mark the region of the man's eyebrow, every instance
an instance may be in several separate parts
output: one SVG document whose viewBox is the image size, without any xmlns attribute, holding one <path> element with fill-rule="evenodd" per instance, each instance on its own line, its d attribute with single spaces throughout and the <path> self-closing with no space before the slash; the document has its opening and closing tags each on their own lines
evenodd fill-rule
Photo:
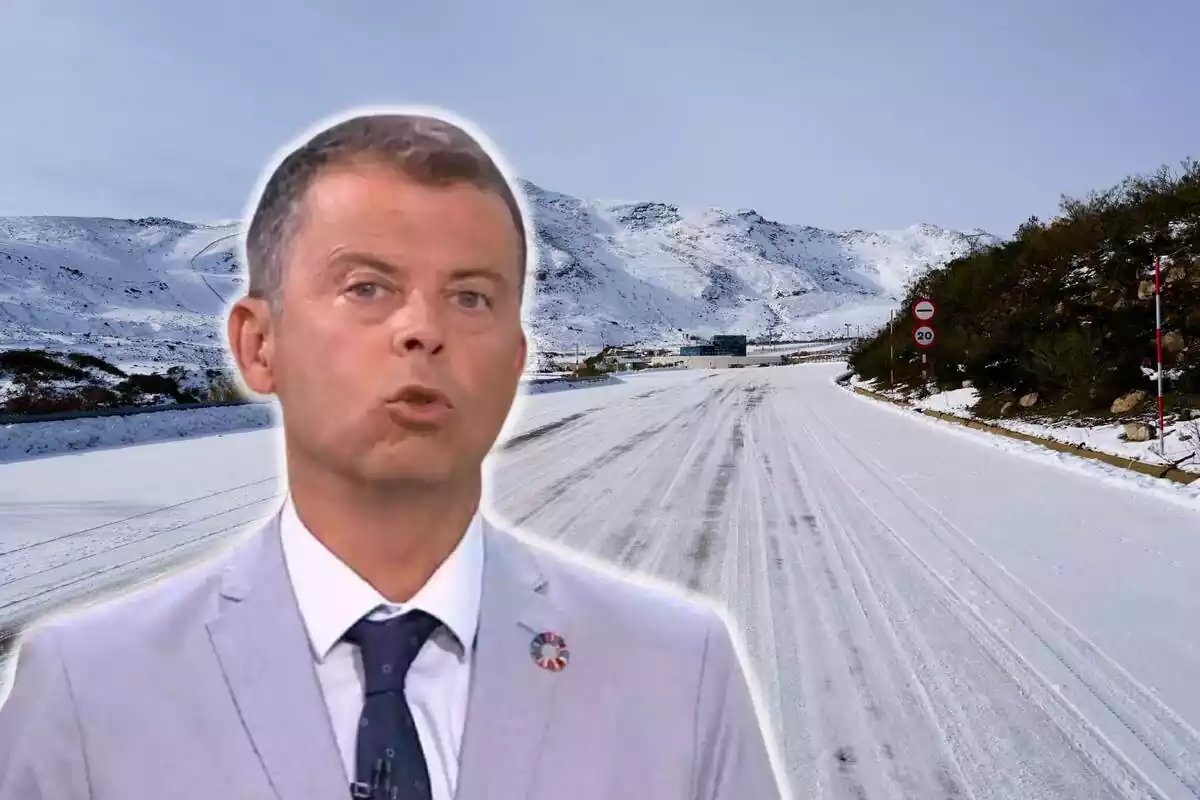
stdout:
<svg viewBox="0 0 1200 800">
<path fill-rule="evenodd" d="M 405 271 L 401 266 L 368 253 L 359 251 L 339 250 L 331 254 L 328 259 L 328 264 L 350 266 L 355 265 L 369 267 L 394 277 Z M 483 278 L 506 286 L 510 281 L 502 268 L 479 265 L 454 269 L 448 276 L 450 280 L 462 280 L 474 278 Z"/>
<path fill-rule="evenodd" d="M 328 263 L 333 264 L 358 265 L 373 268 L 391 275 L 397 274 L 402 270 L 396 265 L 367 253 L 352 251 L 336 251 L 329 256 Z"/>
<path fill-rule="evenodd" d="M 470 278 L 483 278 L 502 283 L 507 283 L 508 279 L 504 274 L 504 271 L 498 268 L 484 266 L 463 267 L 452 271 L 449 276 L 451 280 L 460 280 Z"/>
</svg>

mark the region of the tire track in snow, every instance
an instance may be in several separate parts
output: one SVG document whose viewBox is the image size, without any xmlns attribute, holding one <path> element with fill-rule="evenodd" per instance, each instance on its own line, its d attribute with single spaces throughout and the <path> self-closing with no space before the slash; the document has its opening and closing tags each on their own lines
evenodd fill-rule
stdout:
<svg viewBox="0 0 1200 800">
<path fill-rule="evenodd" d="M 629 410 L 620 403 L 592 416 L 586 426 L 574 428 L 558 442 L 557 452 L 567 457 L 550 462 L 555 469 L 529 471 L 526 452 L 507 460 L 497 482 L 506 507 L 518 509 L 512 516 L 517 524 L 529 524 L 532 528 L 553 531 L 560 541 L 585 552 L 626 550 L 625 561 L 634 562 L 646 544 L 646 538 L 638 539 L 638 533 L 649 521 L 663 518 L 655 507 L 651 486 L 663 486 L 668 479 L 658 462 L 666 456 L 693 448 L 686 428 L 709 412 L 716 398 L 708 387 L 698 387 L 704 397 L 681 413 L 677 409 L 698 390 L 690 385 L 673 390 L 670 397 L 661 397 L 654 403 L 642 402 L 640 421 L 649 426 L 598 458 L 592 456 L 594 445 L 610 427 L 629 423 Z M 603 508 L 625 509 L 641 495 L 639 507 L 648 512 L 648 516 L 596 513 Z M 504 476 L 518 471 L 524 474 L 510 497 Z M 652 432 L 654 441 L 641 448 L 646 429 Z M 554 502 L 555 498 L 564 495 L 572 501 L 568 504 Z M 573 481 L 564 487 L 561 475 L 565 472 Z M 610 542 L 613 536 L 626 541 Z M 621 532 L 609 534 L 615 526 Z"/>
<path fill-rule="evenodd" d="M 637 449 L 645 448 L 654 443 L 655 438 L 669 427 L 667 423 L 657 423 L 643 428 L 618 444 L 609 447 L 600 454 L 588 460 L 583 466 L 556 480 L 549 488 L 542 501 L 542 505 L 550 505 L 561 498 L 578 485 L 595 476 L 601 469 Z M 521 526 L 538 512 L 540 507 L 531 510 L 514 521 L 516 525 Z"/>
<path fill-rule="evenodd" d="M 701 526 L 686 557 L 690 562 L 691 573 L 687 580 L 687 587 L 694 591 L 700 590 L 714 555 L 714 551 L 720 544 L 717 537 L 722 517 L 730 496 L 730 487 L 738 472 L 738 461 L 744 446 L 744 433 L 741 421 L 735 421 L 729 445 L 724 458 L 717 466 L 717 473 L 706 493 Z"/>
<path fill-rule="evenodd" d="M 979 796 L 1005 798 L 1016 792 L 1021 797 L 1055 798 L 1060 797 L 1160 797 L 1148 782 L 1131 774 L 1119 753 L 1106 769 L 1099 769 L 1094 748 L 1082 747 L 1068 734 L 1059 713 L 1029 693 L 1031 681 L 1014 669 L 1015 650 L 922 558 L 899 531 L 881 517 L 874 505 L 863 497 L 854 481 L 842 474 L 823 444 L 808 430 L 816 450 L 820 450 L 847 499 L 840 506 L 846 509 L 860 508 L 869 514 L 862 525 L 885 535 L 898 548 L 890 557 L 891 564 L 909 563 L 916 572 L 908 576 L 906 594 L 933 594 L 936 604 L 952 617 L 947 629 L 966 632 L 972 645 L 987 659 L 985 666 L 994 677 L 981 676 L 975 679 L 993 686 L 987 693 L 978 693 L 967 707 L 970 726 L 986 730 L 988 725 L 1003 724 L 1003 739 L 990 737 L 982 740 L 972 734 L 965 742 L 951 736 L 951 743 L 975 779 L 971 782 Z M 958 672 L 934 669 L 931 695 L 941 696 L 955 718 L 962 698 L 971 698 L 972 689 L 956 685 L 948 698 L 943 693 L 946 688 L 973 676 L 961 667 L 978 661 L 967 656 L 961 636 L 949 642 L 957 652 Z M 937 631 L 929 605 L 923 606 L 923 628 L 926 634 Z M 1019 753 L 1027 753 L 1024 773 L 1016 771 L 1010 765 L 1020 759 Z M 1068 763 L 1061 758 L 1062 751 L 1074 751 L 1077 760 Z M 1000 701 L 1003 715 L 990 707 Z M 1050 761 L 1043 753 L 1060 757 Z M 923 579 L 914 585 L 913 576 Z M 957 729 L 969 733 L 969 726 Z M 898 578 L 906 573 L 893 571 Z"/>
<path fill-rule="evenodd" d="M 573 499 L 596 502 L 602 498 L 592 495 L 610 492 L 599 480 L 588 480 L 639 445 L 638 438 L 665 429 L 677 414 L 677 408 L 682 399 L 695 392 L 694 384 L 687 383 L 664 390 L 667 396 L 654 403 L 639 402 L 643 425 L 651 423 L 613 448 L 609 443 L 612 430 L 622 428 L 629 420 L 628 397 L 607 406 L 597 406 L 556 419 L 512 436 L 492 453 L 491 460 L 505 464 L 494 484 L 493 496 L 501 510 L 513 509 L 516 513 L 509 514 L 511 525 L 521 526 L 536 518 L 535 526 L 550 527 L 546 512 L 554 512 L 552 500 L 569 493 Z M 511 484 L 503 479 L 508 472 L 520 472 L 520 484 Z M 556 529 L 570 528 L 575 519 L 557 519 Z M 574 507 L 578 513 L 586 510 L 587 502 L 578 502 Z M 610 448 L 598 458 L 596 454 L 598 444 Z"/>
<path fill-rule="evenodd" d="M 637 564 L 647 545 L 648 535 L 662 523 L 664 514 L 670 514 L 670 509 L 664 501 L 667 489 L 676 483 L 682 473 L 689 454 L 695 449 L 688 428 L 711 412 L 715 398 L 715 394 L 707 390 L 704 398 L 688 407 L 681 413 L 671 413 L 667 431 L 658 447 L 647 453 L 647 458 L 629 473 L 625 486 L 629 491 L 628 502 L 641 495 L 634 509 L 615 534 L 605 534 L 609 526 L 599 526 L 596 533 L 589 539 L 587 549 L 605 559 L 629 567 Z M 634 396 L 643 399 L 658 395 L 665 389 Z M 685 454 L 676 462 L 669 456 L 682 450 Z M 675 470 L 663 468 L 670 463 L 679 463 Z M 707 456 L 707 450 L 702 450 L 702 458 Z"/>
<path fill-rule="evenodd" d="M 877 632 L 877 641 L 888 642 L 878 653 L 889 662 L 885 689 L 880 696 L 886 699 L 897 720 L 892 734 L 879 750 L 879 756 L 890 761 L 899 761 L 923 772 L 929 788 L 913 796 L 977 797 L 964 770 L 964 762 L 978 761 L 983 750 L 974 732 L 969 712 L 956 695 L 957 688 L 945 679 L 945 670 L 937 654 L 922 634 L 931 621 L 915 619 L 904 594 L 894 589 L 889 571 L 895 571 L 895 563 L 886 557 L 870 556 L 862 531 L 856 530 L 855 521 L 845 519 L 845 507 L 836 503 L 827 486 L 811 490 L 819 499 L 822 516 L 831 518 L 853 552 L 867 594 L 871 596 L 869 619 Z M 800 444 L 790 441 L 789 447 L 797 463 L 803 464 Z M 935 752 L 921 749 L 926 736 L 936 743 Z M 934 694 L 940 695 L 942 702 L 935 707 Z M 907 780 L 901 777 L 897 781 L 905 786 Z"/>
<path fill-rule="evenodd" d="M 973 783 L 984 797 L 1007 798 L 1013 791 L 1024 797 L 1055 798 L 1061 796 L 1096 798 L 1161 797 L 1142 779 L 1132 777 L 1120 762 L 1107 770 L 1097 770 L 1095 752 L 1072 739 L 1061 719 L 1029 690 L 1030 682 L 1019 670 L 1020 658 L 994 629 L 985 622 L 968 600 L 960 595 L 888 524 L 881 520 L 873 529 L 894 539 L 900 549 L 892 555 L 896 563 L 908 563 L 921 572 L 925 584 L 918 589 L 909 582 L 906 594 L 935 593 L 934 602 L 949 617 L 948 628 L 966 633 L 985 659 L 994 689 L 981 691 L 962 681 L 985 681 L 965 671 L 947 674 L 947 658 L 935 656 L 931 696 L 936 691 L 945 707 L 966 712 L 969 726 L 959 727 L 951 741 L 957 754 L 975 777 Z M 993 725 L 1003 725 L 1008 737 L 1002 744 L 993 735 L 981 740 L 972 729 L 988 730 Z M 926 633 L 932 626 L 932 607 L 926 603 L 922 608 Z M 1065 748 L 1076 751 L 1075 765 L 1064 763 L 1060 752 Z M 1027 772 L 1015 772 L 1010 765 L 1019 762 L 1023 753 L 1033 754 L 1025 757 Z M 971 664 L 973 659 L 956 652 L 952 664 Z M 1001 711 L 993 709 L 993 699 L 1000 700 Z M 951 646 L 963 650 L 963 642 L 954 641 Z M 1056 758 L 1048 761 L 1043 752 Z"/>
<path fill-rule="evenodd" d="M 514 450 L 523 446 L 530 442 L 544 437 L 553 432 L 561 430 L 587 416 L 591 412 L 584 411 L 574 413 L 560 419 L 537 427 L 533 429 L 511 437 L 502 444 L 500 450 Z"/>
<path fill-rule="evenodd" d="M 269 505 L 281 497 L 276 478 L 272 477 L 195 497 L 188 500 L 86 528 L 41 539 L 33 538 L 0 554 L 0 622 L 51 609 L 68 596 L 78 596 L 83 589 L 101 590 L 134 574 L 155 560 L 174 559 L 176 552 L 190 551 L 196 541 L 211 541 L 214 531 L 223 532 L 257 521 L 269 513 Z"/>
<path fill-rule="evenodd" d="M 806 565 L 795 556 L 790 544 L 800 533 L 801 518 L 811 517 L 789 501 L 793 486 L 778 483 L 770 454 L 779 432 L 774 413 L 764 417 L 760 466 L 763 476 L 764 535 L 767 539 L 769 554 L 767 585 L 776 608 L 773 617 L 774 647 L 778 661 L 774 672 L 776 685 L 767 689 L 775 693 L 777 714 L 774 724 L 794 790 L 802 797 L 825 797 L 832 779 L 829 761 L 821 757 L 824 743 L 834 735 L 828 731 L 817 686 L 816 660 L 822 649 L 817 642 L 811 603 L 802 602 L 798 584 L 808 584 Z"/>
<path fill-rule="evenodd" d="M 714 380 L 702 386 L 707 395 L 693 407 L 696 417 L 683 436 L 693 438 L 696 445 L 689 449 L 691 460 L 685 472 L 682 464 L 664 493 L 660 504 L 663 512 L 656 536 L 648 543 L 635 567 L 641 571 L 674 582 L 686 588 L 693 564 L 687 557 L 684 541 L 694 548 L 697 529 L 704 526 L 696 511 L 703 507 L 716 471 L 713 455 L 723 442 L 728 442 L 731 435 L 733 403 L 731 399 L 737 387 L 729 383 Z M 713 567 L 723 571 L 723 565 L 718 561 Z"/>
<path fill-rule="evenodd" d="M 793 539 L 794 563 L 813 566 L 808 583 L 813 586 L 811 602 L 817 608 L 823 640 L 826 670 L 825 687 L 832 696 L 824 704 L 825 714 L 833 717 L 828 726 L 838 734 L 827 740 L 823 760 L 830 761 L 836 789 L 832 797 L 878 797 L 967 798 L 972 796 L 936 717 L 928 713 L 914 715 L 906 709 L 921 706 L 913 691 L 899 692 L 893 678 L 898 672 L 904 685 L 918 682 L 911 667 L 905 664 L 893 621 L 880 603 L 866 601 L 844 555 L 841 540 L 852 536 L 820 485 L 821 469 L 809 469 L 794 445 L 794 436 L 782 435 L 787 457 L 783 464 L 809 516 L 806 534 Z M 944 744 L 934 748 L 922 747 L 921 728 L 925 728 Z"/>
<path fill-rule="evenodd" d="M 873 474 L 945 547 L 988 594 L 990 598 L 1010 613 L 1031 638 L 1054 658 L 1070 677 L 1087 689 L 1099 704 L 1093 711 L 1108 712 L 1178 781 L 1171 796 L 1183 789 L 1192 797 L 1200 797 L 1200 735 L 1025 586 L 971 541 L 969 537 L 901 479 L 886 474 L 881 465 L 833 432 L 833 438 L 860 464 Z M 1131 761 L 1127 745 L 1117 744 L 1078 703 L 1087 698 L 1069 699 L 1010 639 L 989 622 L 934 567 L 920 559 L 931 575 L 945 586 L 983 629 L 978 635 L 992 638 L 991 647 L 1006 649 L 1013 678 L 1025 682 L 1036 703 L 1053 716 L 1080 751 L 1118 786 L 1135 796 L 1160 795 L 1162 776 L 1152 777 Z M 896 489 L 897 485 L 929 510 L 923 512 L 912 507 Z"/>
</svg>

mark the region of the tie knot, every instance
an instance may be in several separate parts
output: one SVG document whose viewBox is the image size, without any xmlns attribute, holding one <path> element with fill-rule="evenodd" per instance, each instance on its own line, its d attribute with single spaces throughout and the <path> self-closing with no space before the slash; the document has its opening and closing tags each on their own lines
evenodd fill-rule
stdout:
<svg viewBox="0 0 1200 800">
<path fill-rule="evenodd" d="M 421 610 L 415 610 L 384 620 L 359 619 L 347 632 L 345 639 L 359 647 L 362 655 L 366 691 L 368 695 L 379 692 L 402 691 L 407 673 L 420 650 L 441 624 L 437 618 Z"/>
</svg>

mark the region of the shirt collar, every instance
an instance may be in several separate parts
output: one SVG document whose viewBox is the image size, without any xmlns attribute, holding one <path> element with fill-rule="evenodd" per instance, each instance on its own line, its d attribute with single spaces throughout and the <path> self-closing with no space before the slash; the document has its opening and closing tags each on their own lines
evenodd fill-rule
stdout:
<svg viewBox="0 0 1200 800">
<path fill-rule="evenodd" d="M 382 607 L 393 613 L 419 609 L 436 616 L 460 642 L 464 655 L 473 647 L 478 621 L 483 569 L 483 546 L 480 514 L 473 517 L 460 543 L 407 604 L 395 604 L 390 602 L 317 539 L 299 518 L 289 492 L 280 514 L 280 531 L 285 561 L 314 655 L 322 663 L 348 629 L 361 618 Z"/>
</svg>

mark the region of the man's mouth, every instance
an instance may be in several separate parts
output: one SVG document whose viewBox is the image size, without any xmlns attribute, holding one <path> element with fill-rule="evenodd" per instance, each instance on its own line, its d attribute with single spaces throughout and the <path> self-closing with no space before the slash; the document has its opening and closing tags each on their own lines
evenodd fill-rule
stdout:
<svg viewBox="0 0 1200 800">
<path fill-rule="evenodd" d="M 412 384 L 402 388 L 391 396 L 386 404 L 389 411 L 403 424 L 423 426 L 437 426 L 444 422 L 454 406 L 444 393 L 427 386 Z"/>
<path fill-rule="evenodd" d="M 435 389 L 419 385 L 410 385 L 403 388 L 392 397 L 391 402 L 399 402 L 419 405 L 440 404 L 448 407 L 452 405 L 446 395 Z"/>
</svg>

